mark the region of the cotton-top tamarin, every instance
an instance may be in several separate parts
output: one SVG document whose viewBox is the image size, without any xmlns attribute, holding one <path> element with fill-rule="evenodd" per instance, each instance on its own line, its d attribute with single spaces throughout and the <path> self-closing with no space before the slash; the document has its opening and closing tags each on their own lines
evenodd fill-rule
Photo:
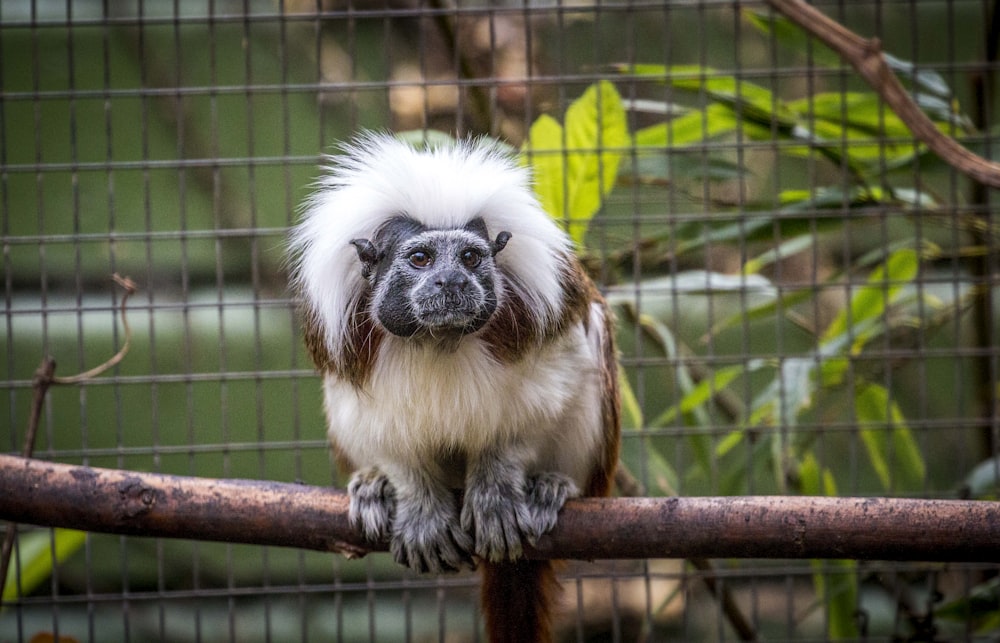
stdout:
<svg viewBox="0 0 1000 643">
<path fill-rule="evenodd" d="M 303 305 L 305 342 L 322 376 L 329 439 L 339 460 L 350 467 L 350 520 L 372 541 L 387 540 L 396 561 L 422 573 L 451 571 L 480 562 L 483 569 L 482 601 L 489 635 L 495 641 L 537 641 L 549 637 L 549 611 L 558 589 L 552 562 L 523 559 L 523 542 L 533 543 L 554 526 L 566 498 L 607 494 L 619 452 L 619 401 L 610 311 L 574 256 L 571 240 L 540 207 L 530 188 L 528 172 L 494 143 L 470 140 L 422 152 L 390 136 L 370 134 L 346 146 L 303 208 L 303 219 L 291 234 L 293 282 Z"/>
</svg>

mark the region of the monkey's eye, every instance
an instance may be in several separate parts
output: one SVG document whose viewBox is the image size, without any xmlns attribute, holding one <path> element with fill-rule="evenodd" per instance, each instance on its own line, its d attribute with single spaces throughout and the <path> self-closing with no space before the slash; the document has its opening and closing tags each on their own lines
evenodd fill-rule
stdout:
<svg viewBox="0 0 1000 643">
<path fill-rule="evenodd" d="M 423 250 L 417 250 L 410 253 L 408 259 L 411 265 L 418 268 L 423 268 L 429 266 L 433 260 L 431 253 Z"/>
<path fill-rule="evenodd" d="M 471 269 L 477 267 L 481 262 L 482 256 L 475 248 L 467 248 L 460 253 L 459 257 L 463 265 L 467 268 Z"/>
</svg>

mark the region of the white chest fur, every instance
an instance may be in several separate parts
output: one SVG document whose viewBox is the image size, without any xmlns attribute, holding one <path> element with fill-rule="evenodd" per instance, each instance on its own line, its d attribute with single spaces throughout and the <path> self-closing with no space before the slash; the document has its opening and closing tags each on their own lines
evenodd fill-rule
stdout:
<svg viewBox="0 0 1000 643">
<path fill-rule="evenodd" d="M 521 444 L 536 454 L 534 466 L 562 471 L 583 482 L 601 435 L 599 363 L 594 338 L 587 338 L 582 323 L 546 347 L 513 364 L 499 364 L 477 337 L 466 337 L 453 352 L 392 337 L 382 345 L 367 386 L 363 391 L 330 374 L 323 380 L 330 438 L 356 467 L 397 463 L 417 463 L 452 453 L 470 457 L 498 445 Z M 574 449 L 559 448 L 570 440 Z"/>
</svg>

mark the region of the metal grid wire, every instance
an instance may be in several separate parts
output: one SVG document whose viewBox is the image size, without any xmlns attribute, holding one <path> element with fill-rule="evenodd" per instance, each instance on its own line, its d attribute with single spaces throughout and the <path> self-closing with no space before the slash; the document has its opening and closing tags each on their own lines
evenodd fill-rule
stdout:
<svg viewBox="0 0 1000 643">
<path fill-rule="evenodd" d="M 124 361 L 102 377 L 49 390 L 33 456 L 58 462 L 189 475 L 332 483 L 317 378 L 303 349 L 284 268 L 285 235 L 326 151 L 363 128 L 495 135 L 520 148 L 542 114 L 563 122 L 568 108 L 600 80 L 616 88 L 632 137 L 620 153 L 618 177 L 587 233 L 585 258 L 617 309 L 622 357 L 642 420 L 624 433 L 624 461 L 648 494 L 824 493 L 926 497 L 989 496 L 995 487 L 994 467 L 976 467 L 998 455 L 998 331 L 991 302 L 997 279 L 991 195 L 927 153 L 842 62 L 759 3 L 729 1 L 529 3 L 335 0 L 5 1 L 0 5 L 0 209 L 4 302 L 0 450 L 22 450 L 34 369 L 44 355 L 56 356 L 59 375 L 87 370 L 123 344 L 112 273 L 128 274 L 140 287 L 128 310 L 135 343 Z M 403 572 L 381 554 L 358 561 L 283 549 L 95 535 L 76 540 L 64 533 L 22 526 L 0 622 L 0 641 L 26 641 L 42 631 L 80 641 L 472 640 L 479 634 L 474 575 L 423 577 Z M 998 608 L 992 566 L 714 560 L 714 574 L 760 637 L 776 640 L 995 637 Z M 985 156 L 996 152 L 997 5 L 980 0 L 816 2 L 828 16 L 881 42 L 942 129 Z M 565 569 L 560 635 L 566 640 L 734 640 L 731 623 L 703 580 L 705 569 L 678 561 L 573 563 Z M 36 574 L 29 562 L 57 549 L 64 560 Z M 831 348 L 837 323 L 849 330 L 848 351 Z"/>
</svg>

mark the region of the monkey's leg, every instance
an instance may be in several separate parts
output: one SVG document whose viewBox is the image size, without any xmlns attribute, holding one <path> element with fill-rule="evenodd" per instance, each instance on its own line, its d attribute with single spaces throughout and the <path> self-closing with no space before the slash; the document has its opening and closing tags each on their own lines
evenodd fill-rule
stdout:
<svg viewBox="0 0 1000 643">
<path fill-rule="evenodd" d="M 461 515 L 462 526 L 475 540 L 475 552 L 479 557 L 494 562 L 518 559 L 522 554 L 522 528 L 531 523 L 531 512 L 526 500 L 525 470 L 516 453 L 495 452 L 484 454 L 470 464 L 466 479 L 465 495 Z"/>
<path fill-rule="evenodd" d="M 471 555 L 473 540 L 461 527 L 452 490 L 427 469 L 401 469 L 392 473 L 396 494 L 396 512 L 390 544 L 390 551 L 398 563 L 405 565 L 416 571 L 438 573 L 458 570 L 464 566 L 474 567 Z"/>
<path fill-rule="evenodd" d="M 394 487 L 384 473 L 376 467 L 369 467 L 355 471 L 348 485 L 349 503 L 349 519 L 352 525 L 360 529 L 366 538 L 372 541 L 381 541 L 389 539 L 396 510 L 396 496 Z"/>
</svg>

